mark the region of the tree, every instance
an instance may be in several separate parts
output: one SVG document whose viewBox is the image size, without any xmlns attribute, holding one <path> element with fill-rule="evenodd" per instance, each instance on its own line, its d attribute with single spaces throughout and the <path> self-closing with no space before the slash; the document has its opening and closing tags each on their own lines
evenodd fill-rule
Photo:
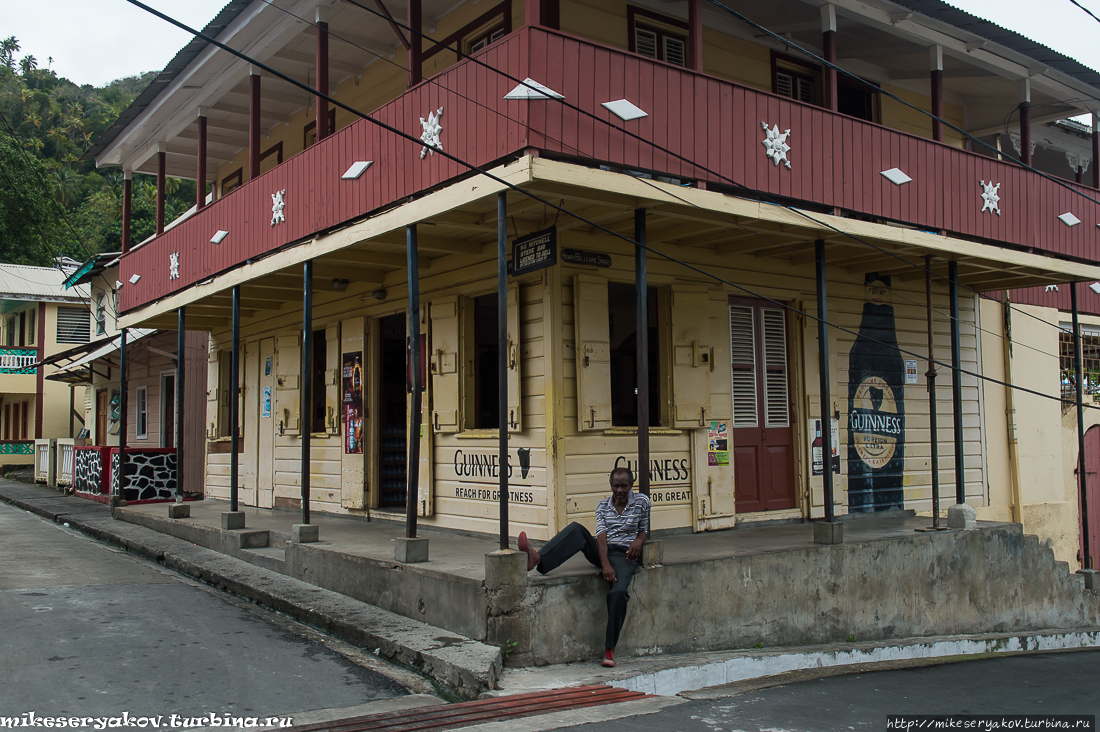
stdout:
<svg viewBox="0 0 1100 732">
<path fill-rule="evenodd" d="M 44 165 L 25 151 L 7 134 L 0 133 L 0 261 L 22 264 L 51 265 L 55 250 L 51 240 L 57 213 L 44 184 L 47 174 Z"/>
</svg>

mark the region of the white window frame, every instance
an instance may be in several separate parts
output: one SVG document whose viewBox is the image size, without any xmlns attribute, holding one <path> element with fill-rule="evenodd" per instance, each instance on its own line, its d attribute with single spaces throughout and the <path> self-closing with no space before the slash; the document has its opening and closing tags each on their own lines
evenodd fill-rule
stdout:
<svg viewBox="0 0 1100 732">
<path fill-rule="evenodd" d="M 135 439 L 148 439 L 148 386 L 140 386 L 136 388 L 135 397 Z"/>
<path fill-rule="evenodd" d="M 95 315 L 96 325 L 96 335 L 104 335 L 106 332 L 106 293 L 100 292 L 97 298 Z"/>
</svg>

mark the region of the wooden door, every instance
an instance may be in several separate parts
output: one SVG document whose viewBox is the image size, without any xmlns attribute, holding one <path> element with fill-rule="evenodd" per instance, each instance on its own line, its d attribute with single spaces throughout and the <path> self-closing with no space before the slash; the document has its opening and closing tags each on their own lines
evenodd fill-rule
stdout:
<svg viewBox="0 0 1100 732">
<path fill-rule="evenodd" d="M 793 508 L 797 506 L 794 477 L 793 431 L 791 424 L 789 364 L 787 342 L 786 314 L 782 308 L 757 300 L 730 298 L 731 375 L 733 399 L 733 456 L 735 477 L 736 513 L 744 513 Z"/>
<path fill-rule="evenodd" d="M 1089 539 L 1089 552 L 1092 560 L 1091 569 L 1100 569 L 1100 427 L 1094 426 L 1086 431 L 1085 440 L 1086 488 Z M 1079 558 L 1083 558 L 1083 538 L 1084 522 L 1081 522 L 1081 542 L 1079 546 Z"/>
<path fill-rule="evenodd" d="M 275 343 L 273 338 L 267 338 L 260 341 L 259 354 L 258 423 L 255 431 L 258 457 L 256 482 L 258 507 L 273 508 L 274 492 L 274 466 L 275 404 L 276 372 L 275 365 Z"/>
<path fill-rule="evenodd" d="M 176 409 L 175 374 L 167 374 L 162 377 L 161 386 L 161 397 L 163 405 L 161 411 L 161 447 L 176 447 L 175 435 Z"/>
</svg>

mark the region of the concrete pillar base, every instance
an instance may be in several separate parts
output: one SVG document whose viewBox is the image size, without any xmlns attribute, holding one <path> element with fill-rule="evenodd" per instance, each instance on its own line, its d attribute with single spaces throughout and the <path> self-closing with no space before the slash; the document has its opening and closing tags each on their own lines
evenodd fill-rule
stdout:
<svg viewBox="0 0 1100 732">
<path fill-rule="evenodd" d="M 952 529 L 975 530 L 977 526 L 976 512 L 974 508 L 967 504 L 956 504 L 948 508 L 948 527 Z"/>
<path fill-rule="evenodd" d="M 818 544 L 839 544 L 843 543 L 843 524 L 838 522 L 818 521 L 814 523 L 814 542 Z"/>
<path fill-rule="evenodd" d="M 221 528 L 224 530 L 233 530 L 245 528 L 245 516 L 244 512 L 239 511 L 221 512 Z"/>
<path fill-rule="evenodd" d="M 119 495 L 112 495 L 109 499 L 109 503 L 108 505 L 112 508 L 126 506 L 127 502 Z"/>
<path fill-rule="evenodd" d="M 311 524 L 294 524 L 292 527 L 292 543 L 298 544 L 309 543 L 314 543 L 319 541 L 319 526 Z"/>
<path fill-rule="evenodd" d="M 168 517 L 171 519 L 175 519 L 190 518 L 190 505 L 185 503 L 177 503 L 175 504 L 170 504 L 168 508 Z"/>
<path fill-rule="evenodd" d="M 1080 569 L 1075 573 L 1083 576 L 1085 588 L 1091 590 L 1100 590 L 1100 571 L 1093 569 Z"/>
<path fill-rule="evenodd" d="M 659 540 L 647 540 L 643 545 L 642 549 L 641 564 L 645 567 L 652 567 L 661 565 L 663 562 L 663 541 Z"/>
<path fill-rule="evenodd" d="M 395 561 L 402 563 L 420 563 L 429 561 L 429 542 L 427 538 L 412 538 L 400 537 L 395 540 Z"/>
</svg>

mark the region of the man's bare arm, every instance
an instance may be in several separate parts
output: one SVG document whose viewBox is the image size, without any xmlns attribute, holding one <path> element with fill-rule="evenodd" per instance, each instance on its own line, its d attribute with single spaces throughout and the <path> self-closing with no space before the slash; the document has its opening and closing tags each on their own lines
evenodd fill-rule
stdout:
<svg viewBox="0 0 1100 732">
<path fill-rule="evenodd" d="M 627 558 L 633 561 L 638 561 L 641 556 L 642 547 L 644 543 L 648 538 L 648 534 L 642 530 L 634 539 L 626 552 Z"/>
<path fill-rule="evenodd" d="M 615 571 L 609 561 L 608 556 L 606 533 L 599 533 L 596 537 L 597 541 L 598 555 L 601 563 L 603 579 L 615 584 L 617 578 Z"/>
</svg>

